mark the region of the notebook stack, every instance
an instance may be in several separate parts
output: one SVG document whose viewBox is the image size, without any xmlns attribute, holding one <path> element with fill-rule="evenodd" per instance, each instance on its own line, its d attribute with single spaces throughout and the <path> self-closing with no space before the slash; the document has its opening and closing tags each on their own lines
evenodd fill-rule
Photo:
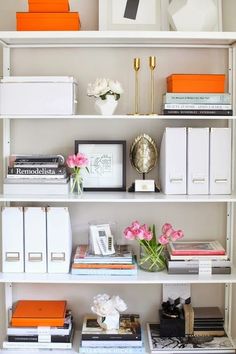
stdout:
<svg viewBox="0 0 236 354">
<path fill-rule="evenodd" d="M 13 311 L 11 322 L 7 330 L 7 339 L 3 343 L 3 348 L 12 349 L 72 349 L 73 329 L 73 324 L 71 312 L 66 309 L 66 301 L 40 300 L 19 300 L 17 303 Z"/>
<path fill-rule="evenodd" d="M 91 275 L 124 276 L 137 276 L 137 265 L 133 254 L 129 246 L 125 245 L 115 245 L 115 254 L 105 256 L 103 255 L 96 255 L 89 253 L 89 245 L 79 245 L 76 249 L 73 260 L 72 265 L 71 273 L 77 275 Z"/>
<path fill-rule="evenodd" d="M 69 0 L 55 0 L 51 1 L 47 0 L 28 0 L 29 12 L 21 13 L 16 13 L 17 29 L 19 31 L 65 31 L 80 30 L 80 20 L 79 13 L 75 12 L 70 12 Z"/>
<path fill-rule="evenodd" d="M 7 177 L 4 181 L 4 194 L 67 194 L 69 191 L 69 187 L 67 171 L 64 165 L 64 157 L 60 155 L 18 155 L 14 156 L 10 156 Z"/>
<path fill-rule="evenodd" d="M 117 330 L 111 330 L 107 331 L 103 329 L 98 325 L 96 316 L 86 316 L 83 322 L 82 333 L 80 346 L 79 353 L 124 353 L 145 353 L 143 345 L 139 315 L 135 314 L 120 314 L 120 328 Z"/>
<path fill-rule="evenodd" d="M 231 97 L 229 93 L 225 93 L 225 75 L 221 74 L 171 74 L 167 79 L 167 92 L 163 97 L 163 115 L 186 115 L 229 116 L 233 115 L 232 110 Z"/>
<path fill-rule="evenodd" d="M 224 325 L 224 319 L 220 310 L 218 307 L 195 307 L 193 308 L 194 314 L 194 335 L 209 336 L 225 336 Z"/>
<path fill-rule="evenodd" d="M 199 241 L 194 242 L 171 242 L 167 247 L 167 266 L 169 274 L 206 274 L 231 274 L 231 261 L 229 260 L 224 248 L 222 246 L 218 241 L 205 241 L 197 242 Z"/>
</svg>

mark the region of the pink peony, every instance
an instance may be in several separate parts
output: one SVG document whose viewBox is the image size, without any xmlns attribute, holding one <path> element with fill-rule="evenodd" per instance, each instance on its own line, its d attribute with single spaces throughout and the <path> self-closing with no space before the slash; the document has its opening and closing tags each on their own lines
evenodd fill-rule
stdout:
<svg viewBox="0 0 236 354">
<path fill-rule="evenodd" d="M 172 240 L 175 241 L 182 238 L 184 235 L 183 231 L 181 230 L 177 230 L 179 231 L 174 231 L 171 236 Z"/>
<path fill-rule="evenodd" d="M 169 238 L 164 234 L 160 236 L 159 241 L 160 244 L 165 245 L 169 243 Z"/>
</svg>

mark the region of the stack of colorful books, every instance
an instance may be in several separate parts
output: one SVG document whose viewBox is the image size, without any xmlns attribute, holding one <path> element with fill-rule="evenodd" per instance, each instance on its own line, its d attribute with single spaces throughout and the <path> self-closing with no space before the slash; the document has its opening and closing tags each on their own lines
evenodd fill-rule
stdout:
<svg viewBox="0 0 236 354">
<path fill-rule="evenodd" d="M 60 155 L 12 155 L 9 159 L 9 164 L 7 176 L 4 181 L 4 193 L 7 194 L 63 194 L 68 193 L 69 189 L 68 176 L 66 168 L 64 165 L 64 157 Z"/>
<path fill-rule="evenodd" d="M 219 74 L 174 74 L 167 77 L 167 92 L 163 97 L 163 115 L 195 115 L 218 116 L 229 116 L 233 114 L 232 111 L 231 95 L 229 93 L 225 93 L 225 75 Z"/>
<path fill-rule="evenodd" d="M 231 263 L 225 250 L 221 244 L 217 241 L 194 241 L 190 242 L 186 242 L 171 242 L 167 247 L 167 266 L 169 275 L 170 274 L 231 274 Z"/>
<path fill-rule="evenodd" d="M 29 12 L 21 13 L 16 13 L 17 29 L 19 31 L 55 31 L 76 30 L 80 30 L 80 20 L 79 13 L 75 12 L 70 12 L 69 0 L 55 0 L 51 1 L 47 0 L 28 0 Z"/>
<path fill-rule="evenodd" d="M 45 300 L 19 300 L 17 303 L 13 311 L 11 322 L 7 330 L 7 339 L 3 343 L 3 348 L 12 349 L 72 349 L 73 331 L 73 319 L 70 311 L 66 307 L 66 301 L 62 300 L 61 301 Z"/>
<path fill-rule="evenodd" d="M 84 318 L 79 353 L 127 353 L 133 354 L 134 353 L 145 353 L 142 338 L 139 314 L 120 314 L 120 328 L 117 330 L 104 330 L 98 325 L 96 316 L 87 316 Z"/>
<path fill-rule="evenodd" d="M 88 245 L 79 245 L 76 249 L 73 260 L 72 265 L 71 273 L 77 275 L 89 275 L 128 276 L 137 276 L 137 265 L 133 254 L 130 247 L 126 245 L 115 245 L 115 254 L 105 256 L 103 255 L 95 255 L 90 253 Z"/>
</svg>

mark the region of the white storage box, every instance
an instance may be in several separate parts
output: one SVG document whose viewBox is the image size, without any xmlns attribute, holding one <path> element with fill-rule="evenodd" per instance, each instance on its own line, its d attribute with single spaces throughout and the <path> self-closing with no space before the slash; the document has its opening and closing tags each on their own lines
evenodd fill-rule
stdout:
<svg viewBox="0 0 236 354">
<path fill-rule="evenodd" d="M 0 114 L 3 115 L 71 115 L 76 114 L 76 106 L 77 102 L 76 99 L 77 83 L 73 77 L 62 77 L 42 76 L 40 77 L 4 77 L 0 82 Z"/>
</svg>

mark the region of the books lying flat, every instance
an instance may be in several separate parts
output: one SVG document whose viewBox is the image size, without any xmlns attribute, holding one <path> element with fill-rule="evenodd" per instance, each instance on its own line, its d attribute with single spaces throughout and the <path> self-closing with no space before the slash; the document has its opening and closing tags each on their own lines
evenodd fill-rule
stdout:
<svg viewBox="0 0 236 354">
<path fill-rule="evenodd" d="M 199 274 L 199 267 L 194 267 L 196 268 L 190 267 L 192 268 L 168 268 L 168 274 Z M 231 267 L 212 267 L 211 270 L 211 274 L 231 274 Z"/>
<path fill-rule="evenodd" d="M 84 318 L 82 329 L 82 341 L 86 340 L 89 341 L 120 341 L 120 340 L 127 341 L 141 341 L 141 333 L 140 318 L 138 314 L 120 314 L 120 328 L 117 330 L 105 330 L 101 328 L 97 322 L 97 317 L 92 315 Z"/>
<path fill-rule="evenodd" d="M 180 242 L 170 242 L 167 247 L 171 261 L 173 259 L 182 259 L 180 258 L 175 258 L 176 256 L 179 257 L 183 257 L 182 260 L 186 256 L 217 256 L 216 259 L 219 256 L 223 256 L 227 258 L 228 258 L 225 253 L 225 249 L 222 246 L 218 241 L 195 241 L 187 242 L 184 241 Z"/>
<path fill-rule="evenodd" d="M 167 103 L 169 104 L 164 104 L 163 108 L 169 110 L 173 110 L 171 109 L 178 110 L 230 110 L 232 109 L 232 105 L 228 104 L 171 104 Z"/>
<path fill-rule="evenodd" d="M 86 264 L 82 263 L 83 264 L 77 263 L 73 263 L 72 265 L 72 269 L 136 269 L 136 265 L 134 264 L 107 264 L 97 263 L 99 264 L 94 263 L 90 264 Z"/>
<path fill-rule="evenodd" d="M 7 337 L 7 341 L 10 342 L 23 342 L 42 343 L 69 343 L 71 340 L 71 335 L 50 335 L 52 336 L 44 335 L 30 335 L 26 336 L 22 335 L 10 335 L 8 336 Z"/>
<path fill-rule="evenodd" d="M 114 354 L 112 353 L 121 354 L 146 354 L 146 351 L 144 347 L 119 347 L 115 346 L 113 347 L 100 347 L 99 350 L 99 354 Z M 85 353 L 92 354 L 98 354 L 98 348 L 96 347 L 80 347 L 79 349 L 79 353 L 82 353 L 87 354 Z"/>
<path fill-rule="evenodd" d="M 222 321 L 223 317 L 221 312 L 219 308 L 217 307 L 194 307 L 194 316 L 195 320 L 202 321 L 210 321 L 214 320 L 214 321 L 218 320 Z"/>
<path fill-rule="evenodd" d="M 114 264 L 118 263 L 131 264 L 133 263 L 133 254 L 129 245 L 115 245 L 115 254 L 114 254 L 107 256 L 94 255 L 89 253 L 89 246 L 87 245 L 79 245 L 76 249 L 74 256 L 74 260 L 73 258 L 74 263 L 96 263 L 94 264 L 103 263 L 101 264 L 107 263 L 111 264 L 110 263 Z"/>
<path fill-rule="evenodd" d="M 47 179 L 47 182 L 43 183 L 38 182 L 32 183 L 27 180 L 26 179 L 24 183 L 8 183 L 8 182 L 3 184 L 3 193 L 7 195 L 14 195 L 12 194 L 19 195 L 29 194 L 40 195 L 68 195 L 69 191 L 69 184 L 67 180 L 62 183 L 53 183 L 50 180 L 49 184 Z M 53 182 L 56 180 L 54 179 L 53 178 Z"/>
<path fill-rule="evenodd" d="M 72 268 L 71 270 L 71 274 L 74 275 L 88 275 L 115 276 L 136 276 L 137 274 L 137 266 L 136 264 L 134 269 L 125 269 L 121 268 L 117 269 L 104 269 L 106 268 L 98 269 L 88 269 L 90 268 L 84 269 L 76 269 Z"/>
<path fill-rule="evenodd" d="M 179 109 L 164 109 L 163 112 L 164 115 L 194 115 L 199 116 L 197 115 L 204 116 L 231 116 L 233 115 L 233 111 L 231 110 L 199 110 L 183 109 L 185 110 Z"/>
<path fill-rule="evenodd" d="M 33 326 L 31 327 L 40 326 L 63 326 L 65 318 L 66 312 L 66 301 L 62 300 L 61 301 L 45 300 L 19 300 L 17 303 L 12 315 L 11 325 L 16 327 Z"/>
<path fill-rule="evenodd" d="M 171 260 L 167 259 L 169 269 L 174 268 L 194 268 L 199 267 L 199 261 L 198 259 L 188 260 Z M 212 260 L 211 263 L 212 267 L 230 267 L 232 266 L 232 262 L 229 260 Z"/>
<path fill-rule="evenodd" d="M 235 353 L 233 344 L 227 335 L 222 337 L 206 336 L 200 336 L 178 337 L 160 337 L 159 332 L 160 325 L 156 323 L 148 323 L 147 325 L 148 339 L 151 353 L 158 353 L 162 352 L 165 353 L 175 353 L 179 352 L 194 353 L 217 353 L 221 354 L 226 353 Z"/>
<path fill-rule="evenodd" d="M 8 167 L 7 179 L 8 178 L 57 178 L 61 178 L 65 177 L 67 173 L 65 167 L 20 167 L 16 166 L 18 167 Z"/>
<path fill-rule="evenodd" d="M 46 163 L 56 162 L 61 165 L 64 164 L 65 160 L 63 156 L 58 154 L 59 155 L 49 155 L 35 154 L 21 155 L 17 154 L 15 155 L 11 155 L 9 158 L 9 162 L 10 166 L 12 166 L 17 162 L 31 163 L 32 162 L 48 162 Z"/>
<path fill-rule="evenodd" d="M 217 94 L 217 93 L 213 94 L 209 93 L 210 94 L 204 93 L 167 93 L 163 95 L 163 103 L 180 104 L 230 104 L 231 102 L 231 95 L 228 93 Z"/>
<path fill-rule="evenodd" d="M 66 343 L 52 343 L 26 342 L 13 342 L 3 341 L 3 348 L 6 349 L 72 349 L 72 342 Z"/>
</svg>

